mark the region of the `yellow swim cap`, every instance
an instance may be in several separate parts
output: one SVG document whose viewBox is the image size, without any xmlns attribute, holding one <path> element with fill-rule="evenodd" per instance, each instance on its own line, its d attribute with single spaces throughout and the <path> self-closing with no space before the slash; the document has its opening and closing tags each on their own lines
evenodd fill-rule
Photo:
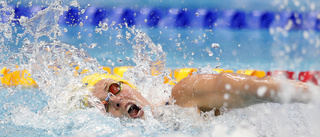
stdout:
<svg viewBox="0 0 320 137">
<path fill-rule="evenodd" d="M 103 79 L 105 79 L 109 78 L 114 80 L 118 82 L 120 82 L 120 81 L 124 83 L 125 84 L 129 85 L 131 88 L 136 89 L 137 89 L 136 87 L 127 80 L 125 80 L 119 77 L 114 75 L 106 74 L 94 73 L 96 74 L 92 74 L 87 76 L 82 79 L 82 81 L 85 85 L 85 86 L 91 90 L 92 87 L 99 81 Z"/>
</svg>

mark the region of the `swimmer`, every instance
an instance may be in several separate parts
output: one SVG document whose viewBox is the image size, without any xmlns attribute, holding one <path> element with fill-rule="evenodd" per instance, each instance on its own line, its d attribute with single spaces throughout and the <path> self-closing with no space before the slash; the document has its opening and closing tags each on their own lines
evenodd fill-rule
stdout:
<svg viewBox="0 0 320 137">
<path fill-rule="evenodd" d="M 269 76 L 261 78 L 241 74 L 231 73 L 223 73 L 221 74 L 200 74 L 189 76 L 178 82 L 172 89 L 170 100 L 169 100 L 161 105 L 177 105 L 183 107 L 191 107 L 196 108 L 198 112 L 215 111 L 215 115 L 220 115 L 220 109 L 224 107 L 228 109 L 246 107 L 255 104 L 268 101 L 275 102 L 281 102 L 280 98 L 280 94 L 284 92 L 284 88 L 286 89 L 289 87 L 283 87 L 281 83 L 285 82 Z M 140 93 L 135 86 L 131 84 L 127 81 L 112 75 L 104 74 L 93 74 L 84 78 L 83 82 L 92 86 L 91 88 L 93 95 L 101 101 L 102 111 L 110 114 L 115 117 L 144 118 L 144 107 L 150 106 L 152 111 L 153 105 L 148 102 Z M 286 84 L 285 85 L 290 87 L 295 90 L 295 94 L 292 97 L 292 101 L 297 102 L 306 102 L 311 99 L 309 98 L 310 88 L 308 84 L 299 81 L 289 80 L 285 80 Z"/>
</svg>

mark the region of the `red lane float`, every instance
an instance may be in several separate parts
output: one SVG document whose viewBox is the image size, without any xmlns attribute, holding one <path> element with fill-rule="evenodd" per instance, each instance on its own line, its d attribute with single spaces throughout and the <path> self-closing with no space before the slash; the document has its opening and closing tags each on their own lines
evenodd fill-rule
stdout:
<svg viewBox="0 0 320 137">
<path fill-rule="evenodd" d="M 320 71 L 306 71 L 304 72 L 300 72 L 299 75 L 298 79 L 303 82 L 310 82 L 316 85 L 318 85 L 318 80 L 320 80 Z"/>
<path fill-rule="evenodd" d="M 282 77 L 280 76 L 290 79 L 295 80 L 296 78 L 295 73 L 292 71 L 286 71 L 280 70 L 277 70 L 273 71 L 269 71 L 267 72 L 267 76 L 279 76 Z"/>
</svg>

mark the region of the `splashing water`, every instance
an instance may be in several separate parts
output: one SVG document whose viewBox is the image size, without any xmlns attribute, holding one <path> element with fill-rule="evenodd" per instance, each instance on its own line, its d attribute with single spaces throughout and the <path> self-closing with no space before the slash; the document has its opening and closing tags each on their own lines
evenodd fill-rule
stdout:
<svg viewBox="0 0 320 137">
<path fill-rule="evenodd" d="M 183 108 L 175 106 L 162 106 L 155 109 L 153 116 L 149 108 L 146 108 L 146 120 L 121 118 L 121 119 L 103 115 L 97 108 L 85 108 L 81 102 L 82 97 L 91 93 L 82 87 L 80 80 L 85 75 L 78 75 L 81 70 L 87 69 L 89 73 L 102 72 L 99 63 L 82 49 L 62 42 L 58 39 L 62 36 L 61 28 L 58 23 L 59 17 L 68 8 L 63 6 L 60 1 L 55 1 L 46 8 L 40 11 L 32 18 L 23 17 L 14 20 L 14 13 L 5 1 L 1 1 L 2 7 L 2 19 L 6 19 L 7 23 L 0 23 L 0 53 L 1 67 L 9 67 L 13 70 L 22 69 L 27 69 L 40 87 L 33 89 L 25 89 L 21 87 L 11 88 L 0 87 L 0 108 L 1 112 L 0 119 L 0 133 L 4 136 L 118 136 L 171 136 L 175 135 L 186 136 L 316 136 L 320 134 L 318 130 L 320 121 L 317 115 L 320 114 L 319 94 L 315 90 L 313 103 L 305 104 L 282 104 L 268 103 L 251 106 L 246 108 L 230 110 L 225 114 L 218 117 L 214 117 L 214 112 L 204 112 L 200 118 L 193 109 Z M 147 34 L 139 30 L 126 27 L 126 38 L 132 46 L 134 54 L 133 62 L 137 65 L 125 73 L 124 77 L 135 83 L 143 95 L 152 103 L 157 104 L 168 100 L 172 86 L 163 83 L 165 77 L 170 77 L 166 67 L 166 53 L 162 50 L 162 46 L 154 44 Z M 18 53 L 10 51 L 7 43 L 13 43 L 17 41 L 23 43 Z M 15 40 L 14 31 L 16 27 L 12 22 L 19 21 L 24 31 L 18 34 Z M 116 25 L 103 23 L 95 31 L 101 33 Z M 216 73 L 208 66 L 199 69 L 198 73 Z M 79 5 L 75 0 L 71 5 Z M 94 44 L 92 48 L 96 48 L 100 45 Z M 213 48 L 220 48 L 215 44 Z M 19 68 L 14 67 L 19 64 Z M 76 65 L 79 69 L 75 70 Z"/>
<path fill-rule="evenodd" d="M 165 67 L 165 54 L 162 50 L 161 44 L 156 46 L 148 36 L 144 33 L 138 30 L 137 33 L 133 40 L 134 44 L 133 45 L 133 51 L 135 54 L 133 60 L 136 64 L 136 66 L 128 71 L 124 77 L 132 81 L 141 88 L 142 93 L 148 100 L 152 100 L 151 104 L 152 103 L 158 103 L 163 102 L 169 99 L 169 95 L 171 94 L 169 85 L 160 84 L 164 82 L 164 77 L 168 77 L 169 73 Z"/>
</svg>

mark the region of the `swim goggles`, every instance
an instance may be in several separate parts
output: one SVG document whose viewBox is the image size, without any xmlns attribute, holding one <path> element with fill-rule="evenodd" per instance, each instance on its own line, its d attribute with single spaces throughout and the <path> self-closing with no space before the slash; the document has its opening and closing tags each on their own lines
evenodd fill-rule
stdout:
<svg viewBox="0 0 320 137">
<path fill-rule="evenodd" d="M 103 103 L 106 109 L 106 112 L 108 112 L 108 106 L 110 98 L 112 95 L 114 96 L 120 92 L 122 88 L 122 82 L 116 82 L 118 83 L 113 83 L 108 86 L 107 90 L 106 90 L 108 94 L 106 98 L 104 98 L 106 99 L 102 101 L 102 105 Z"/>
</svg>

